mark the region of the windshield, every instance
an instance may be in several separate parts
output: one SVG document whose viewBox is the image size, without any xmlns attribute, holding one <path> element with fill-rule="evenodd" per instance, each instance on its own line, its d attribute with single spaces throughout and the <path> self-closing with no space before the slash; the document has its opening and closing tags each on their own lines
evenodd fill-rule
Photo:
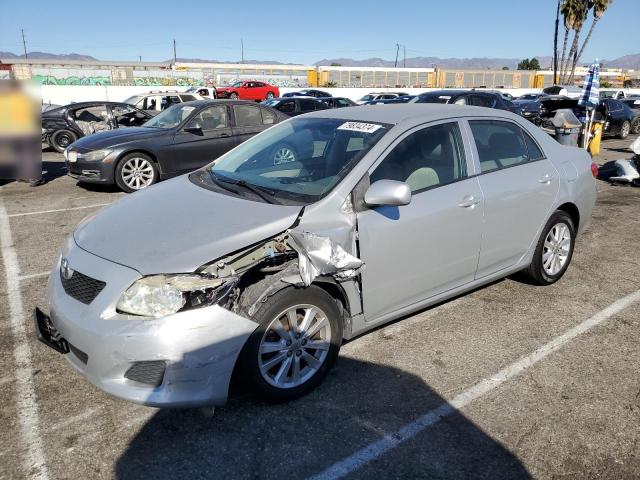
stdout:
<svg viewBox="0 0 640 480">
<path fill-rule="evenodd" d="M 615 98 L 616 94 L 615 96 L 616 92 L 614 91 L 602 91 L 601 89 L 600 93 L 600 97 L 603 98 Z"/>
<path fill-rule="evenodd" d="M 229 86 L 234 87 L 240 87 L 242 86 L 244 82 L 242 81 L 238 81 L 233 83 Z"/>
<path fill-rule="evenodd" d="M 364 101 L 362 102 L 370 101 L 374 99 L 374 95 L 363 95 L 365 96 L 361 97 L 359 101 Z"/>
<path fill-rule="evenodd" d="M 288 202 L 298 204 L 307 204 L 315 202 L 332 190 L 389 129 L 389 124 L 369 123 L 330 118 L 297 118 L 277 125 L 240 145 L 205 168 L 210 174 L 212 183 L 225 186 L 234 191 L 233 185 L 248 185 L 259 189 L 275 203 Z M 245 189 L 237 191 L 248 193 Z"/>
<path fill-rule="evenodd" d="M 144 98 L 142 95 L 134 95 L 124 100 L 124 103 L 135 105 L 141 100 Z"/>
<path fill-rule="evenodd" d="M 195 107 L 188 105 L 182 105 L 178 104 L 170 107 L 160 113 L 145 123 L 143 126 L 150 128 L 161 128 L 168 129 L 176 127 L 186 119 L 195 109 Z"/>
</svg>

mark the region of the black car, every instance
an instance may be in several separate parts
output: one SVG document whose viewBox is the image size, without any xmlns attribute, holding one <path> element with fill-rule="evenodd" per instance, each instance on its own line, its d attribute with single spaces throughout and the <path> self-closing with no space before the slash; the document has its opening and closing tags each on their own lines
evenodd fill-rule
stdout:
<svg viewBox="0 0 640 480">
<path fill-rule="evenodd" d="M 318 98 L 318 100 L 326 104 L 330 108 L 342 108 L 346 107 L 357 106 L 357 104 L 352 100 L 348 98 L 344 97 L 329 97 L 325 98 Z"/>
<path fill-rule="evenodd" d="M 632 96 L 625 99 L 619 100 L 623 103 L 629 107 L 633 109 L 638 110 L 640 109 L 640 96 L 636 97 Z"/>
<path fill-rule="evenodd" d="M 561 95 L 549 95 L 543 94 L 535 100 L 526 100 L 516 101 L 521 108 L 521 115 L 529 120 L 533 123 L 539 126 L 543 124 L 549 117 L 549 113 L 554 112 L 559 109 L 573 109 L 577 104 L 577 100 Z"/>
<path fill-rule="evenodd" d="M 640 133 L 640 112 L 630 108 L 620 100 L 610 99 L 601 99 L 594 116 L 595 121 L 604 121 L 603 136 L 616 136 L 621 139 L 625 138 L 631 133 Z M 578 99 L 574 99 L 566 97 L 551 96 L 538 102 L 539 104 L 537 118 L 532 114 L 529 118 L 535 123 L 544 127 L 552 128 L 551 120 L 558 109 L 571 109 L 579 120 L 584 121 L 586 117 L 585 108 L 578 105 Z"/>
<path fill-rule="evenodd" d="M 324 110 L 330 108 L 327 104 L 322 101 L 312 97 L 288 97 L 284 98 L 277 98 L 266 100 L 261 104 L 275 109 L 286 115 L 291 117 L 319 110 Z"/>
<path fill-rule="evenodd" d="M 141 127 L 108 131 L 78 140 L 65 150 L 65 159 L 69 175 L 82 181 L 97 183 L 115 184 L 125 192 L 136 191 L 159 181 L 197 169 L 211 162 L 247 139 L 288 117 L 275 110 L 250 101 L 226 100 L 198 100 L 174 105 L 155 116 Z"/>
<path fill-rule="evenodd" d="M 438 91 L 433 91 L 421 94 L 410 100 L 410 103 L 434 103 L 449 104 L 468 105 L 499 109 L 510 111 L 517 114 L 521 113 L 521 108 L 505 98 L 499 92 L 491 92 L 472 90 L 440 90 Z"/>
<path fill-rule="evenodd" d="M 308 96 L 316 98 L 321 98 L 332 97 L 332 95 L 328 92 L 315 89 L 305 89 L 298 91 L 285 93 L 280 97 L 285 98 L 299 96 Z"/>
<path fill-rule="evenodd" d="M 363 105 L 380 105 L 389 104 L 408 103 L 417 96 L 411 95 L 405 94 L 407 95 L 401 95 L 394 98 L 383 98 L 370 101 L 364 103 Z"/>
<path fill-rule="evenodd" d="M 42 125 L 42 142 L 48 144 L 59 152 L 63 152 L 69 145 L 80 138 L 97 132 L 126 127 L 139 127 L 154 116 L 126 103 L 93 101 L 95 102 L 80 102 L 49 110 L 42 113 L 41 121 Z"/>
</svg>

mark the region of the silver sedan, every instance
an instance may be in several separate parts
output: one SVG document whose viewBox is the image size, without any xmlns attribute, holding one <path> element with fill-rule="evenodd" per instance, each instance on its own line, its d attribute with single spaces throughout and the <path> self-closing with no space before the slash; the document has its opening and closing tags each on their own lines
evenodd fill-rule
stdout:
<svg viewBox="0 0 640 480">
<path fill-rule="evenodd" d="M 589 226 L 596 195 L 591 158 L 583 149 L 562 146 L 526 120 L 505 111 L 450 105 L 407 104 L 327 110 L 291 119 L 252 138 L 204 168 L 124 198 L 79 225 L 64 246 L 49 279 L 49 313 L 35 309 L 38 338 L 65 356 L 73 368 L 100 388 L 116 396 L 143 404 L 159 406 L 220 405 L 226 401 L 230 379 L 234 371 L 267 399 L 294 399 L 317 386 L 335 361 L 342 342 L 375 327 L 521 270 L 536 284 L 549 285 L 560 279 L 570 265 L 576 237 Z"/>
</svg>

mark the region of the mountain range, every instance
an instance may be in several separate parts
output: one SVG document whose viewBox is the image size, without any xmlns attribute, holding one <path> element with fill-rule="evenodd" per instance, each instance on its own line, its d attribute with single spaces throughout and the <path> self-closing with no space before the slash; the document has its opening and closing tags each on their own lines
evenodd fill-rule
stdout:
<svg viewBox="0 0 640 480">
<path fill-rule="evenodd" d="M 435 66 L 448 69 L 501 69 L 505 67 L 513 70 L 522 59 L 512 58 L 450 58 L 428 57 L 412 57 L 405 60 L 399 58 L 397 66 L 424 68 Z M 314 65 L 333 65 L 365 67 L 394 67 L 395 61 L 376 57 L 368 59 L 358 60 L 347 58 L 326 58 L 314 63 Z M 55 54 L 44 52 L 29 52 L 29 58 L 34 59 L 59 60 L 98 61 L 95 57 L 75 53 L 65 54 Z M 602 61 L 603 66 L 610 68 L 640 69 L 640 54 L 626 55 L 615 59 Z M 178 62 L 208 63 L 239 63 L 239 61 L 228 62 L 230 61 L 209 60 L 197 58 L 178 58 Z M 243 60 L 247 64 L 271 64 L 290 65 L 292 64 L 269 60 Z M 536 56 L 543 68 L 549 68 L 552 61 L 551 56 Z M 0 51 L 0 58 L 9 59 L 24 58 L 24 55 L 17 55 L 13 53 Z"/>
</svg>

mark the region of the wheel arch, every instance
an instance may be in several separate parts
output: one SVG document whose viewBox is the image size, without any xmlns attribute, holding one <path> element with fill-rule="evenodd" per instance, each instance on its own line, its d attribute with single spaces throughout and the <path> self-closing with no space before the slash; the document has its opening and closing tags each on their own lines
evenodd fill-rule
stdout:
<svg viewBox="0 0 640 480">
<path fill-rule="evenodd" d="M 573 202 L 567 202 L 557 207 L 557 210 L 562 211 L 568 214 L 571 218 L 574 224 L 575 231 L 577 232 L 579 228 L 580 222 L 580 213 L 578 208 Z"/>
</svg>

